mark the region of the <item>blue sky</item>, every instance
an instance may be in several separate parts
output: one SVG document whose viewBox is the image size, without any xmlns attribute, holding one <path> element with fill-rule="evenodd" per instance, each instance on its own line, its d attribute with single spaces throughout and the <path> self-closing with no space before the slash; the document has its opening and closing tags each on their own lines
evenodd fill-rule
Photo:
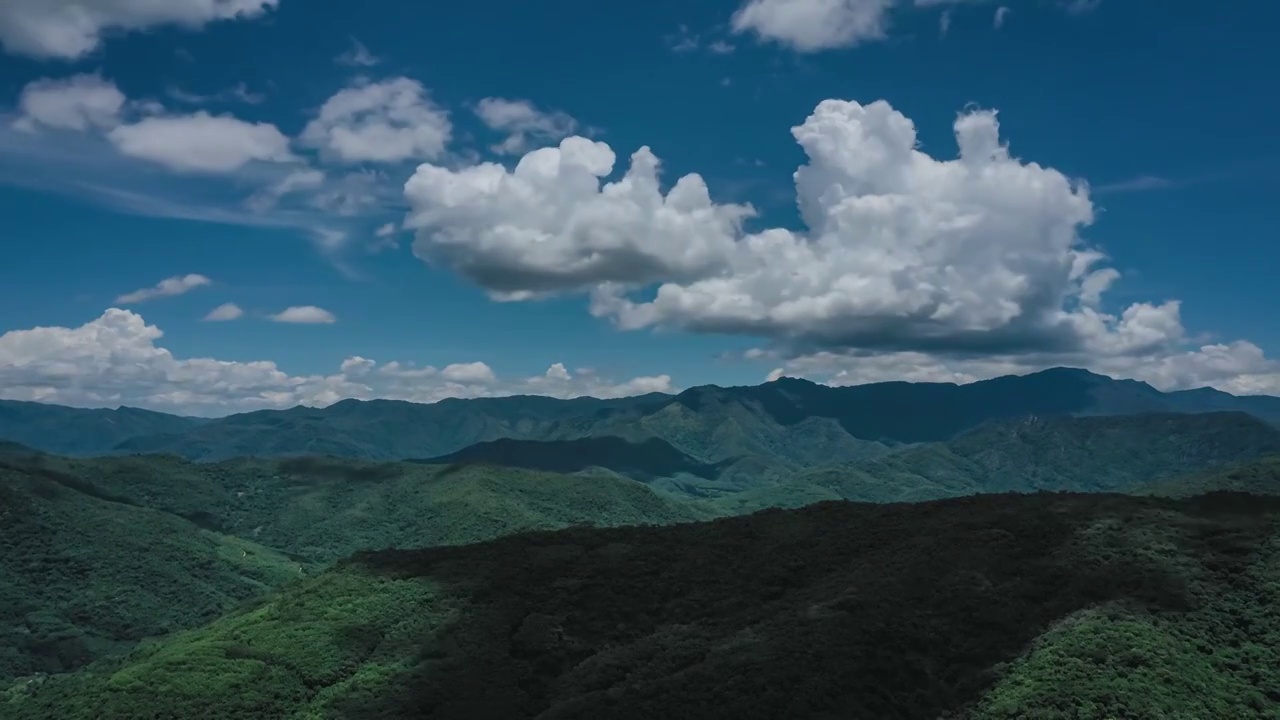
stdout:
<svg viewBox="0 0 1280 720">
<path fill-rule="evenodd" d="M 130 404 L 202 414 L 377 396 L 415 399 L 522 392 L 613 394 L 763 381 L 772 371 L 836 383 L 897 379 L 965 381 L 1065 363 L 1172 388 L 1213 385 L 1236 393 L 1280 393 L 1280 335 L 1268 312 L 1279 302 L 1271 215 L 1280 150 L 1275 94 L 1258 90 L 1280 51 L 1270 39 L 1280 8 L 1260 0 L 1218 8 L 1209 3 L 1054 0 L 710 0 L 703 2 L 302 3 L 298 0 L 178 0 L 166 9 L 133 0 L 18 0 L 0 11 L 0 201 L 5 259 L 0 268 L 0 396 L 84 405 Z M 656 189 L 625 175 L 642 146 L 661 161 Z M 969 162 L 956 159 L 959 126 L 973 133 Z M 203 319 L 227 302 L 241 311 L 235 319 Z M 166 291 L 127 295 L 171 279 Z M 792 175 L 804 164 L 808 178 L 800 191 Z M 797 193 L 815 209 L 802 218 Z"/>
</svg>

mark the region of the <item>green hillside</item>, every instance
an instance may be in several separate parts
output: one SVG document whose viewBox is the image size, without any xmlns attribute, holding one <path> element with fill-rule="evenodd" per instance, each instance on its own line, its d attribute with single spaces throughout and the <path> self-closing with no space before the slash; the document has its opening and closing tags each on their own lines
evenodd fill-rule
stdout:
<svg viewBox="0 0 1280 720">
<path fill-rule="evenodd" d="M 1087 492 L 1130 492 L 1161 479 L 1280 454 L 1280 430 L 1245 413 L 1208 413 L 1079 417 L 1043 417 L 985 424 L 948 442 L 919 445 L 876 458 L 798 473 L 784 482 L 751 488 L 741 493 L 725 495 L 714 502 L 727 515 L 768 507 L 797 507 L 817 500 L 836 499 L 876 502 L 911 502 L 980 493 L 1054 491 Z M 1200 492 L 1228 487 L 1205 483 Z"/>
<path fill-rule="evenodd" d="M 114 500 L 89 488 L 76 477 L 18 467 L 0 462 L 0 681 L 40 672 L 55 673 L 73 669 L 97 657 L 124 649 L 137 640 L 211 620 L 248 598 L 259 596 L 270 588 L 298 577 L 306 565 L 248 540 L 205 530 L 175 515 Z"/>
<path fill-rule="evenodd" d="M 669 524 L 706 518 L 708 514 L 658 494 L 638 482 L 605 475 L 563 475 L 514 470 L 398 464 L 374 464 L 311 458 L 202 464 L 161 456 L 69 460 L 9 446 L 0 449 L 0 614 L 0 681 L 33 673 L 66 671 L 104 654 L 118 652 L 137 640 L 206 621 L 273 586 L 359 549 L 465 544 L 524 530 L 564 528 L 573 525 Z"/>
<path fill-rule="evenodd" d="M 105 662 L 79 674 L 13 688 L 4 707 L 14 719 L 33 718 L 601 718 L 1044 718 L 1275 717 L 1280 711 L 1280 501 L 1223 493 L 1186 500 L 1044 493 L 979 496 L 918 504 L 878 505 L 836 503 L 663 528 L 578 529 L 519 535 L 465 547 L 363 553 L 200 629 L 148 643 L 120 662 Z"/>
</svg>

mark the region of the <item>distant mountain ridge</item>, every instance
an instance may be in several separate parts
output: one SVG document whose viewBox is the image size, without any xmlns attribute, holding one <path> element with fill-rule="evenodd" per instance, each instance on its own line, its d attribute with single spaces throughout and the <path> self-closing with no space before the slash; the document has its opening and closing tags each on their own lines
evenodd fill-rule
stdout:
<svg viewBox="0 0 1280 720">
<path fill-rule="evenodd" d="M 286 410 L 265 410 L 206 420 L 133 409 L 89 410 L 0 400 L 0 437 L 47 451 L 71 455 L 166 453 L 203 462 L 242 456 L 275 457 L 320 454 L 378 461 L 445 456 L 478 443 L 503 439 L 563 441 L 610 435 L 639 443 L 657 437 L 703 464 L 754 455 L 763 472 L 781 475 L 823 463 L 852 461 L 882 454 L 897 445 L 944 441 L 989 421 L 1030 416 L 1079 416 L 1169 412 L 1190 413 L 1237 411 L 1280 425 L 1280 397 L 1238 396 L 1207 388 L 1165 393 L 1138 381 L 1113 379 L 1080 369 L 1056 368 L 1022 376 L 1007 376 L 968 384 L 887 382 L 835 388 L 789 377 L 761 385 L 736 387 L 699 386 L 674 396 L 657 393 L 618 399 L 579 398 L 567 400 L 536 396 L 444 400 L 429 405 L 390 400 L 345 400 L 325 408 L 296 407 Z"/>
</svg>

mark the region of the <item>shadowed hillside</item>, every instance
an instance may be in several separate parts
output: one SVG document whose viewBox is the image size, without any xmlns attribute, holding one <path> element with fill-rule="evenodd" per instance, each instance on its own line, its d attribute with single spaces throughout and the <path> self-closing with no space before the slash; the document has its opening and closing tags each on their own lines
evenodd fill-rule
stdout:
<svg viewBox="0 0 1280 720">
<path fill-rule="evenodd" d="M 1026 718 L 1129 717 L 1235 718 L 1273 716 L 1280 668 L 1280 558 L 1276 536 L 1279 501 L 1226 493 L 1179 501 L 1125 497 L 1038 494 L 983 496 L 912 505 L 819 504 L 808 508 L 662 528 L 580 529 L 515 536 L 467 547 L 365 553 L 214 623 L 140 648 L 125 661 L 10 691 L 8 710 L 14 718 L 134 718 L 141 717 L 556 718 Z"/>
<path fill-rule="evenodd" d="M 565 473 L 572 473 L 595 467 L 606 468 L 640 481 L 685 474 L 713 480 L 719 473 L 719 467 L 699 462 L 679 451 L 663 440 L 652 438 L 639 442 L 632 442 L 616 437 L 592 437 L 572 440 L 542 441 L 503 439 L 477 444 L 447 455 L 412 462 L 438 464 L 481 464 Z"/>
</svg>

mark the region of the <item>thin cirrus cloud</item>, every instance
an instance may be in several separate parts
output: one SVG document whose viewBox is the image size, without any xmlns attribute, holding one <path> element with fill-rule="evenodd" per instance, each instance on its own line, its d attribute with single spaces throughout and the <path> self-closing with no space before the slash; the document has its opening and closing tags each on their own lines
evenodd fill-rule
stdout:
<svg viewBox="0 0 1280 720">
<path fill-rule="evenodd" d="M 198 288 L 210 285 L 212 281 L 206 276 L 198 274 L 189 274 L 181 276 L 173 276 L 160 281 L 155 286 L 140 289 L 118 296 L 114 301 L 119 304 L 136 304 L 157 298 L 178 296 Z"/>
<path fill-rule="evenodd" d="M 267 317 L 274 322 L 293 324 L 334 324 L 337 320 L 334 314 L 327 310 L 312 305 L 292 306 Z"/>
</svg>

